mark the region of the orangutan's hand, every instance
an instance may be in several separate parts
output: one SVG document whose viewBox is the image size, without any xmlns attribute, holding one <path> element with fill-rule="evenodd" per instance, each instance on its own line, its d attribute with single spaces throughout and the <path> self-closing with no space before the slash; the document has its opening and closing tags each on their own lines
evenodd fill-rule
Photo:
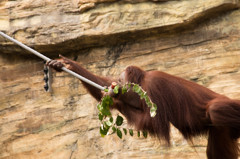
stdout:
<svg viewBox="0 0 240 159">
<path fill-rule="evenodd" d="M 69 59 L 61 55 L 59 55 L 60 59 L 52 60 L 49 61 L 45 64 L 48 66 L 54 69 L 59 72 L 63 71 L 62 70 L 61 68 L 63 67 L 67 67 L 66 68 L 71 70 L 73 62 Z"/>
</svg>

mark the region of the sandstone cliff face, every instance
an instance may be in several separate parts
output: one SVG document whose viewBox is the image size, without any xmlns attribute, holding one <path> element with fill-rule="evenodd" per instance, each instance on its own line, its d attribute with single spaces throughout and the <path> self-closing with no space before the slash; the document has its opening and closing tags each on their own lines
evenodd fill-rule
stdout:
<svg viewBox="0 0 240 159">
<path fill-rule="evenodd" d="M 138 0 L 134 1 L 100 0 L 87 0 L 83 1 L 73 0 L 21 0 L 12 1 L 4 0 L 0 2 L 0 29 L 20 41 L 55 59 L 60 53 L 79 62 L 87 69 L 99 75 L 117 77 L 124 68 L 129 65 L 137 65 L 146 70 L 161 70 L 196 82 L 227 96 L 240 99 L 240 74 L 239 70 L 240 64 L 240 13 L 238 0 L 192 0 L 184 1 Z M 90 96 L 82 86 L 81 82 L 68 74 L 53 72 L 53 92 L 44 92 L 43 85 L 43 62 L 38 58 L 31 55 L 0 36 L 0 146 L 0 158 L 82 158 L 205 158 L 205 137 L 196 138 L 195 144 L 197 152 L 185 143 L 175 129 L 173 129 L 173 146 L 170 150 L 166 148 L 153 138 L 146 139 L 126 136 L 121 140 L 114 135 L 101 138 L 99 134 L 99 123 L 97 117 L 96 101 Z"/>
</svg>

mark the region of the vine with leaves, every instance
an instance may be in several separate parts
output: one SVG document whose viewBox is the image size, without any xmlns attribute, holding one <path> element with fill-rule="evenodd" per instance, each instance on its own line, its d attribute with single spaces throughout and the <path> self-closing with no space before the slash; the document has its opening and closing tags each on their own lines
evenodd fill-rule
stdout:
<svg viewBox="0 0 240 159">
<path fill-rule="evenodd" d="M 123 120 L 124 120 L 122 116 L 121 115 L 117 115 L 116 119 L 114 119 L 110 111 L 110 108 L 113 104 L 113 100 L 111 96 L 107 95 L 106 95 L 102 97 L 101 101 L 98 105 L 97 107 L 99 111 L 98 116 L 99 119 L 101 123 L 100 129 L 100 133 L 102 137 L 103 137 L 109 134 L 113 134 L 116 133 L 119 138 L 122 138 L 123 132 L 126 136 L 128 132 L 132 137 L 133 135 L 133 129 L 122 128 Z M 116 94 L 120 93 L 124 94 L 131 90 L 139 95 L 141 99 L 144 99 L 148 107 L 150 107 L 150 114 L 151 118 L 156 116 L 157 105 L 153 103 L 146 93 L 142 88 L 142 87 L 137 84 L 131 83 L 127 83 L 122 86 L 122 89 L 120 89 L 119 85 L 113 86 L 113 92 Z M 146 131 L 142 131 L 142 134 L 146 139 L 148 135 Z M 139 130 L 137 134 L 139 138 L 141 133 Z M 106 89 L 103 91 L 107 92 L 110 90 Z M 118 91 L 122 90 L 121 91 L 121 92 Z"/>
</svg>

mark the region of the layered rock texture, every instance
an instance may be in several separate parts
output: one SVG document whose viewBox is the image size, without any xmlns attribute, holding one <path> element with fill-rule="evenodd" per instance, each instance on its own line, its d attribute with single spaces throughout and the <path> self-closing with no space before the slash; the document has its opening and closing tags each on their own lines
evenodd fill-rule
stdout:
<svg viewBox="0 0 240 159">
<path fill-rule="evenodd" d="M 52 58 L 56 58 L 60 53 L 79 62 L 87 69 L 98 75 L 116 77 L 129 65 L 137 65 L 146 70 L 161 70 L 201 84 L 219 93 L 224 94 L 232 98 L 240 99 L 240 12 L 239 8 L 240 4 L 239 0 L 178 0 L 174 1 L 160 0 L 83 0 L 17 0 L 13 1 L 3 0 L 0 3 L 0 30 Z M 172 134 L 172 148 L 166 147 L 156 139 L 150 137 L 148 139 L 125 136 L 122 141 L 114 134 L 101 139 L 99 132 L 99 123 L 97 115 L 96 101 L 87 93 L 79 80 L 66 73 L 59 73 L 53 72 L 52 92 L 45 92 L 43 88 L 43 61 L 0 36 L 0 159 L 21 158 L 47 159 L 54 158 L 64 159 L 69 158 L 83 159 L 88 158 L 183 158 L 205 158 L 206 137 L 196 138 L 193 144 L 187 144 L 173 127 Z"/>
</svg>

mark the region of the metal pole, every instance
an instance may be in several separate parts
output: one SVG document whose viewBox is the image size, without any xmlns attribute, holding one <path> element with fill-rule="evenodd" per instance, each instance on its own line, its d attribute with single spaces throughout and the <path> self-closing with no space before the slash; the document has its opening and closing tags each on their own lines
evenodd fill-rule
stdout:
<svg viewBox="0 0 240 159">
<path fill-rule="evenodd" d="M 18 41 L 9 36 L 4 33 L 0 31 L 0 35 L 11 41 L 25 49 L 39 57 L 45 60 L 46 61 L 50 61 L 51 59 L 45 56 L 29 47 Z"/>
<path fill-rule="evenodd" d="M 50 61 L 51 59 L 38 52 L 18 41 L 9 36 L 4 33 L 0 31 L 0 35 L 11 41 L 25 49 L 39 57 L 46 61 Z M 101 90 L 103 90 L 106 88 L 104 87 L 103 87 L 96 83 L 72 71 L 64 67 L 62 67 L 62 70 L 72 75 L 89 84 Z"/>
</svg>

